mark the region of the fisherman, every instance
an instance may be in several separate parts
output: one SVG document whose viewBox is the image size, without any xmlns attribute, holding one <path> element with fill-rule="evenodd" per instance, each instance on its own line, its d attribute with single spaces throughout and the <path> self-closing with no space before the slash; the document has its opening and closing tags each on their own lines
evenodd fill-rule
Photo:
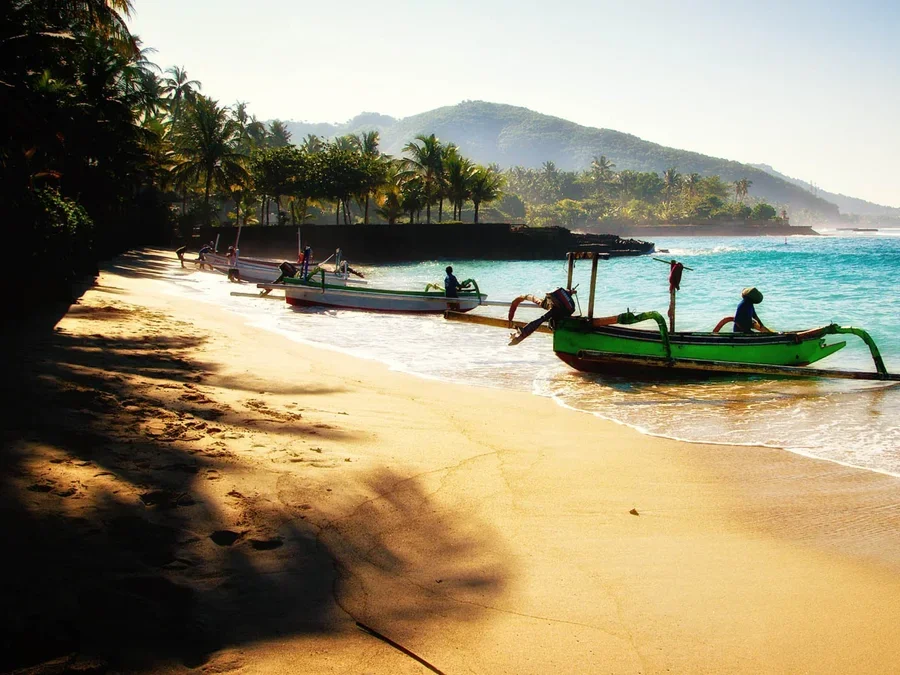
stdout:
<svg viewBox="0 0 900 675">
<path fill-rule="evenodd" d="M 458 298 L 458 293 L 461 287 L 460 283 L 454 274 L 452 266 L 447 266 L 445 270 L 446 274 L 444 284 L 445 296 L 448 298 Z M 459 303 L 452 302 L 447 304 L 450 310 L 458 311 L 460 308 Z"/>
<path fill-rule="evenodd" d="M 206 253 L 213 252 L 215 248 L 215 244 L 211 241 L 199 249 L 198 254 L 198 258 L 194 262 L 199 264 L 201 269 L 203 269 L 204 257 Z"/>
<path fill-rule="evenodd" d="M 312 261 L 313 251 L 310 246 L 306 246 L 303 252 L 301 270 L 301 278 L 307 278 L 309 271 L 310 262 Z"/>
<path fill-rule="evenodd" d="M 460 289 L 460 283 L 453 273 L 453 269 L 452 266 L 447 266 L 445 270 L 446 274 L 444 284 L 445 296 L 449 298 L 458 298 L 458 292 Z"/>
<path fill-rule="evenodd" d="M 733 331 L 739 333 L 750 333 L 754 327 L 763 332 L 771 332 L 764 325 L 756 313 L 755 306 L 763 301 L 763 294 L 755 287 L 743 288 L 742 295 L 742 299 L 735 312 L 734 319 Z"/>
</svg>

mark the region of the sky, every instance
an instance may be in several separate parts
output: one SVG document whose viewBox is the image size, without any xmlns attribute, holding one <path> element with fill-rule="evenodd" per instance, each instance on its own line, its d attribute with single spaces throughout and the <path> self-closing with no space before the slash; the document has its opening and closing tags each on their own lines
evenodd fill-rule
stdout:
<svg viewBox="0 0 900 675">
<path fill-rule="evenodd" d="M 162 67 L 182 66 L 202 84 L 202 92 L 226 104 L 245 100 L 257 118 L 341 123 L 364 111 L 404 117 L 465 100 L 481 100 L 522 106 L 588 126 L 627 132 L 660 144 L 744 162 L 769 164 L 782 173 L 809 181 L 820 188 L 900 208 L 900 2 L 805 0 L 739 2 L 706 0 L 516 0 L 386 0 L 133 0 L 132 30 L 155 52 L 151 59 Z"/>
</svg>

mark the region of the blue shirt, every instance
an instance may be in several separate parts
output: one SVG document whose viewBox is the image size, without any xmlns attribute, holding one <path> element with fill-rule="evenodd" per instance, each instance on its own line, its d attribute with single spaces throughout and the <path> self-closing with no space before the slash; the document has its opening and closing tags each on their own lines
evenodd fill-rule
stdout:
<svg viewBox="0 0 900 675">
<path fill-rule="evenodd" d="M 451 273 L 445 277 L 444 283 L 445 293 L 446 297 L 458 297 L 459 283 L 456 277 Z"/>
<path fill-rule="evenodd" d="M 753 319 L 760 321 L 755 311 L 755 306 L 748 298 L 744 298 L 739 304 L 735 312 L 733 330 L 735 332 L 751 332 Z"/>
</svg>

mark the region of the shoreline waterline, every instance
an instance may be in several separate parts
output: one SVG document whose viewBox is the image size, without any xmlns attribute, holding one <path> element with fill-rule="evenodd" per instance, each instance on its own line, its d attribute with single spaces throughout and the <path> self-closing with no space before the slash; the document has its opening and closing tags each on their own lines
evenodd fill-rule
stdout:
<svg viewBox="0 0 900 675">
<path fill-rule="evenodd" d="M 900 428 L 890 421 L 900 416 L 900 388 L 890 384 L 808 380 L 794 381 L 755 379 L 674 383 L 638 383 L 592 377 L 569 369 L 552 354 L 549 335 L 535 334 L 522 346 L 507 348 L 504 330 L 451 322 L 439 317 L 392 316 L 337 310 L 296 311 L 281 303 L 229 296 L 234 287 L 223 276 L 206 274 L 179 285 L 182 291 L 241 315 L 242 320 L 299 342 L 382 363 L 392 370 L 431 380 L 532 393 L 552 398 L 558 404 L 633 428 L 643 434 L 692 443 L 780 449 L 808 457 L 900 478 Z M 700 271 L 686 278 L 684 319 L 701 329 L 706 320 L 692 319 L 691 312 L 703 299 L 704 275 L 719 283 L 732 276 L 735 256 L 741 265 L 772 253 L 752 242 L 714 240 L 688 250 L 683 240 L 666 243 L 678 258 L 692 256 Z M 509 299 L 515 290 L 559 280 L 562 263 L 465 263 L 467 276 L 488 277 L 492 299 Z M 794 304 L 799 296 L 778 275 L 771 277 L 764 317 L 779 328 L 794 329 L 810 325 L 792 323 L 816 315 L 819 301 L 811 306 Z M 607 266 L 603 300 L 610 306 L 634 306 L 611 284 L 611 276 L 637 275 L 643 285 L 634 295 L 661 295 L 657 276 L 665 276 L 665 266 L 645 260 L 634 260 Z M 433 277 L 442 269 L 440 261 L 369 268 L 375 283 L 420 283 Z M 900 361 L 887 312 L 880 312 L 871 326 L 890 370 L 897 371 Z M 828 361 L 836 367 L 870 369 L 868 349 L 852 343 Z M 854 295 L 837 299 L 843 315 L 852 314 Z M 810 285 L 808 295 L 819 297 L 824 290 Z M 822 268 L 812 248 L 810 266 Z M 724 299 L 709 305 L 730 303 L 723 290 L 715 289 Z M 769 268 L 785 264 L 783 257 L 767 264 Z M 713 308 L 700 307 L 709 316 L 718 316 Z M 886 284 L 884 273 L 874 281 Z"/>
</svg>

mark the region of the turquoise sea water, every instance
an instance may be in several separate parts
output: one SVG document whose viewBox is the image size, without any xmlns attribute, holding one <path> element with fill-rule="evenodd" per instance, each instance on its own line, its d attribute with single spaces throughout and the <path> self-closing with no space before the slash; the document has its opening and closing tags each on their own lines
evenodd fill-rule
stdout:
<svg viewBox="0 0 900 675">
<path fill-rule="evenodd" d="M 577 373 L 554 358 L 549 335 L 536 334 L 516 347 L 507 347 L 507 330 L 448 322 L 439 317 L 396 316 L 333 310 L 294 310 L 279 302 L 230 296 L 235 287 L 219 275 L 196 273 L 177 282 L 178 291 L 219 304 L 263 329 L 276 331 L 295 339 L 382 362 L 420 376 L 483 386 L 532 391 L 570 407 L 627 424 L 648 433 L 689 440 L 775 446 L 829 460 L 900 475 L 900 386 L 873 382 L 744 379 L 740 381 L 641 383 Z M 832 322 L 863 327 L 876 339 L 890 371 L 900 373 L 900 230 L 873 235 L 775 238 L 671 238 L 655 240 L 663 258 L 675 257 L 694 270 L 685 272 L 678 298 L 677 329 L 710 330 L 723 316 L 732 315 L 743 287 L 755 284 L 766 296 L 758 311 L 765 324 L 777 329 L 806 329 Z M 372 283 L 416 288 L 443 278 L 443 266 L 452 262 L 459 279 L 474 277 L 491 300 L 509 300 L 522 293 L 541 295 L 565 283 L 564 261 L 497 262 L 433 261 L 413 264 L 363 268 Z M 668 303 L 667 266 L 646 257 L 614 259 L 599 265 L 596 315 L 655 309 L 665 314 Z M 863 343 L 850 335 L 847 348 L 822 362 L 822 367 L 873 370 L 871 359 Z M 576 273 L 586 307 L 590 263 L 583 263 Z M 499 316 L 504 309 L 477 310 Z M 526 309 L 525 319 L 537 315 Z"/>
</svg>

